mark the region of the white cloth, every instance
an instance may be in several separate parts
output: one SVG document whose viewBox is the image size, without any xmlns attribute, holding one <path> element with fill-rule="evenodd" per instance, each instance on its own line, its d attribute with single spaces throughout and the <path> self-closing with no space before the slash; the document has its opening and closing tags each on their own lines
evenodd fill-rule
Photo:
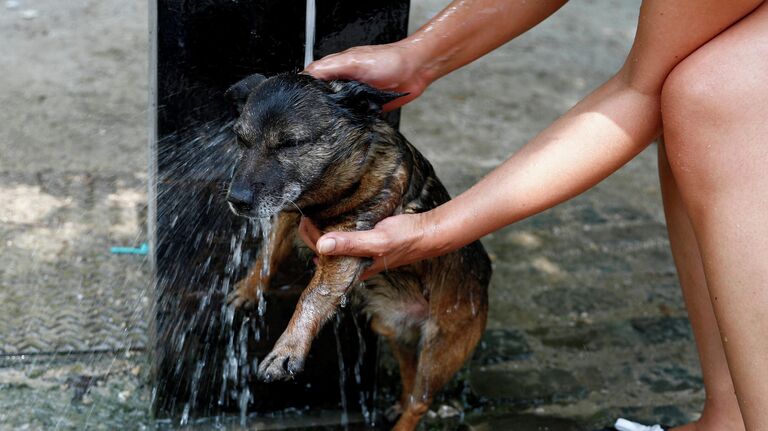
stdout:
<svg viewBox="0 0 768 431">
<path fill-rule="evenodd" d="M 618 431 L 664 431 L 664 429 L 659 425 L 648 426 L 640 424 L 621 418 L 619 418 L 616 422 L 614 426 Z"/>
</svg>

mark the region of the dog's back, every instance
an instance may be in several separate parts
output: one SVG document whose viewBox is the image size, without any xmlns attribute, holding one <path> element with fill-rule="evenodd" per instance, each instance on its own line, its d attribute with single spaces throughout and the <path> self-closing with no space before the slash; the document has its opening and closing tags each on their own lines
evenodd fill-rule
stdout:
<svg viewBox="0 0 768 431">
<path fill-rule="evenodd" d="M 403 387 L 400 403 L 403 413 L 395 429 L 413 430 L 428 408 L 435 393 L 448 382 L 469 357 L 484 332 L 488 308 L 488 286 L 491 274 L 490 258 L 478 240 L 454 252 L 381 273 L 371 278 L 357 293 L 363 297 L 364 310 L 370 316 L 373 329 L 389 340 L 389 345 L 399 363 Z M 392 213 L 418 213 L 430 210 L 450 200 L 450 196 L 426 158 L 398 132 L 392 130 L 382 138 L 396 141 L 390 148 L 399 148 L 403 155 L 402 163 L 408 166 L 411 173 L 402 206 Z"/>
</svg>

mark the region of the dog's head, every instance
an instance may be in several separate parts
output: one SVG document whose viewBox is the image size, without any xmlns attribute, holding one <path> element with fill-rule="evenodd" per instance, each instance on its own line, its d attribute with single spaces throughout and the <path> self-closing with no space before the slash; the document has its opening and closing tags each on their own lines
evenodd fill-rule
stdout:
<svg viewBox="0 0 768 431">
<path fill-rule="evenodd" d="M 241 154 L 233 174 L 227 198 L 233 211 L 239 215 L 249 217 L 268 217 L 282 210 L 331 203 L 359 179 L 364 169 L 371 141 L 372 125 L 379 121 L 382 105 L 405 94 L 382 91 L 356 81 L 320 81 L 308 75 L 287 73 L 268 78 L 258 75 L 253 75 L 237 83 L 226 92 L 237 103 L 240 115 L 233 127 Z"/>
</svg>

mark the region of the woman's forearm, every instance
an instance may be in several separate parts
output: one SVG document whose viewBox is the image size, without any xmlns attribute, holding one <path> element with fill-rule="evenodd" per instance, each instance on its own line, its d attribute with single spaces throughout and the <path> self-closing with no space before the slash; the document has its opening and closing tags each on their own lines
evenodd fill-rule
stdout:
<svg viewBox="0 0 768 431">
<path fill-rule="evenodd" d="M 322 80 L 343 79 L 355 79 L 381 89 L 404 93 L 405 95 L 385 105 L 384 111 L 395 109 L 415 99 L 436 79 L 476 59 L 536 25 L 563 5 L 566 0 L 457 0 L 409 37 L 394 43 L 353 47 L 340 53 L 330 55 L 308 65 L 304 71 Z"/>
<path fill-rule="evenodd" d="M 411 49 L 422 59 L 421 70 L 426 79 L 430 82 L 478 58 L 535 26 L 560 8 L 568 0 L 455 0 L 436 16 L 401 43 Z"/>
<path fill-rule="evenodd" d="M 392 268 L 449 252 L 502 227 L 553 206 L 590 188 L 638 154 L 660 131 L 661 94 L 668 75 L 683 59 L 760 4 L 763 0 L 744 0 L 729 2 L 714 0 L 691 0 L 681 1 L 643 0 L 635 42 L 625 64 L 616 76 L 601 86 L 480 182 L 453 200 L 425 213 L 398 215 L 384 219 L 368 232 L 328 232 L 316 241 L 318 252 L 328 254 L 374 257 L 373 265 L 363 275 L 368 276 L 388 267 Z M 491 47 L 500 44 L 544 17 L 543 0 L 529 0 L 541 15 L 522 15 L 531 19 L 502 29 L 490 27 L 499 21 L 485 17 L 475 21 L 470 16 L 465 20 L 446 11 L 413 36 L 414 41 L 432 25 L 445 31 L 445 39 L 429 36 L 419 49 L 447 52 L 445 60 L 434 64 L 434 73 L 438 75 L 474 58 Z M 366 70 L 380 70 L 387 62 L 368 61 Z M 392 79 L 377 81 L 399 91 L 411 91 L 405 86 L 392 85 Z M 457 4 L 471 6 L 495 4 L 478 0 Z M 388 77 L 403 76 L 402 67 L 393 69 Z M 392 54 L 390 47 L 404 48 L 400 41 L 380 51 Z M 408 83 L 420 79 L 417 73 L 406 74 Z M 412 87 L 418 92 L 424 89 L 424 81 Z M 458 26 L 455 38 L 450 31 L 452 25 Z M 408 59 L 409 55 L 392 55 L 396 59 Z M 525 7 L 509 0 L 510 7 Z M 410 72 L 416 65 L 406 62 Z M 374 54 L 364 59 L 379 58 Z M 461 38 L 471 39 L 462 43 Z"/>
<path fill-rule="evenodd" d="M 660 95 L 653 93 L 643 93 L 626 84 L 626 80 L 617 75 L 596 90 L 474 186 L 451 201 L 429 212 L 424 214 L 427 239 L 436 249 L 446 251 L 453 250 L 500 228 L 549 208 L 585 191 L 602 180 L 634 157 L 650 143 L 660 130 Z"/>
</svg>

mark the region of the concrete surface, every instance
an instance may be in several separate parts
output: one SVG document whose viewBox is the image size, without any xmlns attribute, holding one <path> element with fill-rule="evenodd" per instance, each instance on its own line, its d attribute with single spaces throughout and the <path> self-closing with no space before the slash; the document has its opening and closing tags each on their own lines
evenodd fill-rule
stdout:
<svg viewBox="0 0 768 431">
<path fill-rule="evenodd" d="M 141 351 L 146 341 L 149 273 L 142 257 L 109 255 L 109 245 L 137 245 L 144 241 L 143 221 L 146 183 L 147 2 L 108 0 L 21 0 L 0 4 L 0 203 L 0 243 L 4 252 L 0 272 L 0 429 L 143 429 L 154 426 L 146 412 L 152 390 L 145 384 L 146 368 Z M 693 343 L 669 253 L 655 171 L 655 148 L 649 148 L 621 171 L 581 197 L 489 236 L 484 242 L 493 255 L 495 266 L 488 333 L 475 358 L 438 404 L 426 428 L 487 430 L 582 429 L 607 425 L 619 414 L 640 420 L 679 423 L 695 417 L 704 397 Z M 403 111 L 402 131 L 432 160 L 439 174 L 454 195 L 469 186 L 618 69 L 631 43 L 639 1 L 586 0 L 569 4 L 543 25 L 485 58 L 441 80 Z M 412 28 L 438 11 L 445 1 L 413 1 Z"/>
</svg>

